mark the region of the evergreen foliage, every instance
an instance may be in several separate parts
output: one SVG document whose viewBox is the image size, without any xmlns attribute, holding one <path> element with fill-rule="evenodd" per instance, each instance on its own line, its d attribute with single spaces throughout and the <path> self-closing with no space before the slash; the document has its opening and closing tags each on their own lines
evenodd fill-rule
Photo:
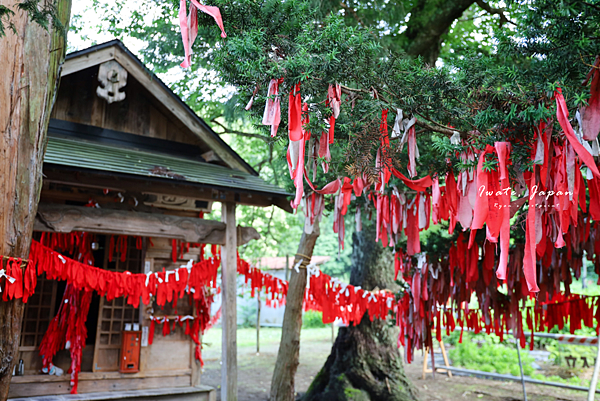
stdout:
<svg viewBox="0 0 600 401">
<path fill-rule="evenodd" d="M 567 0 L 558 2 L 549 0 L 510 1 L 505 11 L 513 23 L 495 27 L 486 18 L 488 30 L 483 47 L 460 47 L 444 59 L 443 66 L 435 68 L 404 53 L 396 34 L 407 15 L 400 7 L 392 13 L 381 12 L 386 8 L 376 2 L 373 6 L 357 5 L 362 23 L 351 24 L 345 12 L 329 7 L 325 1 L 320 8 L 307 0 L 280 0 L 248 1 L 217 0 L 211 3 L 221 8 L 228 37 L 222 41 L 211 17 L 199 15 L 201 29 L 195 46 L 194 67 L 201 75 L 206 67 L 217 72 L 218 80 L 234 86 L 236 94 L 227 103 L 238 113 L 228 113 L 229 118 L 238 115 L 258 86 L 253 109 L 247 118 L 259 130 L 268 146 L 278 151 L 272 158 L 280 161 L 270 166 L 278 171 L 285 171 L 284 152 L 287 117 L 287 94 L 295 83 L 301 82 L 303 99 L 309 102 L 310 123 L 308 128 L 316 137 L 326 128 L 323 120 L 332 113 L 324 101 L 329 83 L 340 83 L 346 87 L 341 116 L 336 125 L 336 141 L 329 175 L 319 174 L 318 186 L 340 176 L 366 171 L 374 175 L 373 162 L 379 143 L 379 125 L 382 109 L 402 109 L 405 115 L 415 115 L 423 124 L 418 131 L 422 157 L 418 169 L 419 175 L 443 173 L 448 169 L 447 156 L 456 170 L 467 167 L 455 160 L 447 138 L 453 126 L 476 149 L 497 140 L 507 140 L 513 143 L 513 174 L 529 169 L 528 152 L 533 133 L 532 126 L 554 114 L 553 91 L 558 85 L 562 88 L 571 110 L 586 102 L 590 90 L 581 84 L 600 48 L 597 34 L 600 22 L 598 1 Z M 179 61 L 182 50 L 176 25 L 164 30 L 176 12 L 175 1 L 156 0 L 155 11 L 159 16 L 150 26 L 141 18 L 120 32 L 151 39 L 145 51 L 157 68 L 166 70 Z M 282 121 L 278 137 L 267 140 L 267 128 L 260 125 L 268 81 L 273 78 L 285 78 L 282 87 Z M 406 165 L 406 157 L 393 142 L 390 150 L 396 169 Z M 451 31 L 459 30 L 467 21 L 458 20 Z M 388 124 L 393 124 L 394 112 L 388 114 Z M 470 8 L 465 18 L 476 18 Z M 466 37 L 478 30 L 473 26 Z M 495 168 L 491 161 L 487 168 Z"/>
</svg>

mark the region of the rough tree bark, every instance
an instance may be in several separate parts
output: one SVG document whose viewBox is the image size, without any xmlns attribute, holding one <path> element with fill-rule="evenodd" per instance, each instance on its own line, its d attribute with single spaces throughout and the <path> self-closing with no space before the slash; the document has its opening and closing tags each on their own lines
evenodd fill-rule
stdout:
<svg viewBox="0 0 600 401">
<path fill-rule="evenodd" d="M 19 257 L 27 260 L 41 186 L 42 163 L 46 142 L 46 133 L 66 48 L 66 34 L 50 29 L 50 33 L 36 23 L 31 21 L 27 13 L 16 9 L 14 1 L 0 0 L 0 4 L 16 12 L 11 19 L 17 33 L 6 28 L 6 37 L 0 39 L 0 135 L 0 255 Z M 7 400 L 12 371 L 17 358 L 23 307 L 22 300 L 0 301 L 0 400 Z M 68 27 L 71 5 L 71 0 L 56 0 L 57 14 L 64 26 Z"/>
<path fill-rule="evenodd" d="M 406 51 L 408 55 L 416 57 L 419 56 L 423 57 L 424 61 L 430 65 L 434 65 L 438 58 L 442 42 L 442 37 L 449 29 L 456 20 L 461 17 L 464 11 L 477 1 L 474 0 L 419 0 L 411 12 L 411 17 L 407 23 L 407 28 L 403 35 L 406 40 Z"/>
<path fill-rule="evenodd" d="M 316 241 L 320 233 L 318 220 L 316 220 L 311 235 L 303 232 L 291 270 L 285 308 L 281 340 L 276 363 L 271 384 L 270 401 L 293 401 L 295 397 L 295 376 L 299 362 L 300 334 L 302 323 L 302 310 L 307 280 L 307 273 L 305 268 L 300 268 L 298 274 L 293 268 L 298 262 L 303 260 L 305 256 L 311 259 Z"/>
<path fill-rule="evenodd" d="M 404 374 L 402 360 L 397 347 L 397 336 L 389 323 L 376 318 L 373 323 L 366 313 L 359 325 L 340 328 L 330 355 L 325 364 L 302 399 L 304 401 L 401 401 L 416 400 L 415 390 Z M 352 266 L 350 284 L 369 290 L 378 289 L 395 289 L 393 277 L 393 255 L 389 248 L 384 249 L 380 242 L 375 244 L 375 229 L 373 223 L 363 225 L 363 231 L 353 234 Z"/>
</svg>

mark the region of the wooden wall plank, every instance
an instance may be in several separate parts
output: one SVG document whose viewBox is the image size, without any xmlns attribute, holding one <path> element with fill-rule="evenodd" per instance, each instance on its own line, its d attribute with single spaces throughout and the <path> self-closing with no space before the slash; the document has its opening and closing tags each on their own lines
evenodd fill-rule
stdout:
<svg viewBox="0 0 600 401">
<path fill-rule="evenodd" d="M 166 116 L 153 105 L 150 105 L 150 123 L 148 129 L 148 136 L 161 139 L 167 139 L 168 120 Z"/>
<path fill-rule="evenodd" d="M 189 368 L 191 373 L 190 358 L 190 341 L 189 336 L 184 335 L 184 329 L 178 326 L 173 333 L 165 337 L 161 333 L 157 331 L 154 336 L 153 344 L 148 347 L 149 353 L 145 366 L 146 372 L 157 371 L 168 369 L 174 369 Z M 191 385 L 190 377 L 188 375 L 188 380 L 187 385 Z M 159 330 L 163 325 L 157 325 Z"/>
<path fill-rule="evenodd" d="M 115 130 L 142 136 L 148 136 L 197 146 L 200 154 L 210 150 L 206 143 L 202 140 L 180 121 L 173 114 L 159 99 L 155 98 L 142 83 L 132 75 L 128 76 L 126 85 L 123 90 L 126 95 L 124 100 L 109 104 L 103 99 L 97 96 L 96 91 L 98 87 L 98 64 L 79 71 L 73 72 L 63 78 L 52 113 L 52 118 Z"/>
</svg>

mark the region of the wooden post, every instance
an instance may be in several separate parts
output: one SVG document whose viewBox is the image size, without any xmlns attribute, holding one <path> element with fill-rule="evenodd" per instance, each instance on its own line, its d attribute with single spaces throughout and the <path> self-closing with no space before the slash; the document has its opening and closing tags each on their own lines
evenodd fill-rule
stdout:
<svg viewBox="0 0 600 401">
<path fill-rule="evenodd" d="M 445 365 L 449 367 L 450 365 L 445 348 L 443 341 L 441 341 L 439 342 L 441 350 Z M 448 370 L 447 371 L 447 375 L 451 378 L 452 376 L 452 372 Z"/>
<path fill-rule="evenodd" d="M 260 352 L 260 325 L 261 307 L 260 290 L 258 290 L 257 293 L 257 309 L 256 330 L 256 352 L 258 356 Z"/>
<path fill-rule="evenodd" d="M 221 401 L 237 401 L 237 332 L 237 313 L 236 309 L 237 287 L 237 231 L 235 213 L 236 206 L 235 203 L 222 203 L 222 220 L 226 225 L 226 242 L 222 249 L 222 264 L 221 268 L 222 280 L 222 351 L 221 396 Z"/>
<path fill-rule="evenodd" d="M 334 322 L 332 322 L 331 325 L 331 341 L 333 345 L 334 342 Z"/>
<path fill-rule="evenodd" d="M 426 376 L 426 373 L 428 373 L 427 365 L 427 361 L 429 350 L 430 349 L 426 346 L 424 349 L 423 356 L 423 361 L 422 376 L 422 380 L 425 380 Z"/>
<path fill-rule="evenodd" d="M 597 355 L 594 368 L 593 374 L 588 393 L 588 397 L 587 400 L 589 401 L 593 401 L 595 396 L 598 379 L 598 377 L 600 370 L 600 334 L 598 337 L 597 351 Z"/>
</svg>

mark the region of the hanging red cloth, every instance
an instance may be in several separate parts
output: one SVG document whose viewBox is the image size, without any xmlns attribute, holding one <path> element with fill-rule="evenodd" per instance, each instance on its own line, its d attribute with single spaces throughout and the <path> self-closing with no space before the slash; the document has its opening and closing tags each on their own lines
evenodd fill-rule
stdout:
<svg viewBox="0 0 600 401">
<path fill-rule="evenodd" d="M 71 394 L 77 394 L 78 378 L 78 373 L 80 372 L 82 352 L 84 347 L 87 336 L 86 322 L 92 295 L 91 291 L 76 289 L 72 284 L 67 284 L 60 306 L 58 313 L 51 322 L 42 340 L 39 353 L 42 357 L 43 367 L 47 369 L 51 367 L 53 358 L 59 350 L 65 348 L 70 350 L 71 358 Z"/>
<path fill-rule="evenodd" d="M 180 7 L 178 16 L 184 49 L 184 60 L 181 64 L 181 68 L 188 68 L 191 64 L 192 47 L 198 32 L 197 12 L 199 10 L 213 17 L 215 21 L 221 30 L 221 37 L 224 38 L 227 36 L 225 32 L 221 14 L 219 8 L 215 6 L 206 6 L 201 4 L 195 0 L 191 0 L 190 11 L 189 15 L 187 14 L 186 5 L 187 0 L 180 0 Z"/>
<path fill-rule="evenodd" d="M 309 123 L 308 114 L 308 105 L 304 104 L 302 108 L 306 113 L 304 118 L 300 127 L 300 135 L 297 137 L 295 122 L 290 121 L 290 130 L 289 134 L 290 140 L 287 153 L 287 158 L 290 175 L 296 188 L 296 194 L 295 199 L 291 201 L 292 208 L 296 209 L 301 202 L 304 191 L 304 187 L 303 187 L 305 172 L 304 166 L 305 158 L 305 144 L 306 140 L 310 139 L 310 132 L 305 132 L 302 126 Z M 292 104 L 292 94 L 290 94 L 290 107 L 297 102 L 295 101 Z M 295 112 L 292 116 L 292 111 L 290 111 L 290 120 L 293 116 L 298 117 Z M 297 98 L 300 99 L 299 88 L 299 84 L 297 84 L 298 90 Z"/>
<path fill-rule="evenodd" d="M 292 91 L 289 95 L 288 122 L 289 141 L 299 141 L 303 139 L 302 124 L 302 107 L 300 89 L 300 85 L 299 83 L 294 86 Z"/>
<path fill-rule="evenodd" d="M 536 184 L 535 177 L 535 169 L 533 173 L 525 173 L 528 175 L 527 182 L 529 190 L 529 208 L 527 213 L 525 235 L 526 239 L 523 262 L 523 269 L 528 288 L 530 292 L 539 292 L 539 288 L 537 284 L 536 275 L 536 225 L 536 215 L 535 211 L 536 205 L 536 200 L 533 188 Z"/>
<path fill-rule="evenodd" d="M 581 107 L 583 139 L 589 141 L 596 140 L 600 131 L 600 56 L 597 56 L 593 67 L 588 75 L 588 81 L 591 76 L 590 98 L 588 102 L 589 105 Z"/>
<path fill-rule="evenodd" d="M 283 82 L 282 78 L 278 79 L 271 79 L 269 85 L 267 94 L 267 98 L 265 108 L 263 116 L 262 124 L 271 126 L 271 137 L 275 137 L 281 120 L 281 111 L 279 91 L 279 85 Z"/>
<path fill-rule="evenodd" d="M 592 156 L 587 149 L 584 148 L 577 138 L 569 121 L 569 115 L 567 106 L 560 87 L 556 89 L 555 96 L 557 107 L 557 111 L 556 115 L 560 125 L 564 132 L 569 142 L 582 161 L 592 171 L 595 176 L 600 177 L 600 172 Z"/>
<path fill-rule="evenodd" d="M 500 279 L 506 279 L 506 268 L 508 263 L 510 242 L 510 204 L 511 192 L 507 167 L 510 155 L 510 143 L 506 142 L 496 142 L 495 147 L 499 162 L 499 169 L 501 185 L 500 194 L 501 204 L 500 219 L 501 223 L 500 228 L 500 257 L 496 276 Z M 531 288 L 537 288 L 534 275 L 534 282 Z M 536 257 L 534 252 L 533 258 Z"/>
</svg>

